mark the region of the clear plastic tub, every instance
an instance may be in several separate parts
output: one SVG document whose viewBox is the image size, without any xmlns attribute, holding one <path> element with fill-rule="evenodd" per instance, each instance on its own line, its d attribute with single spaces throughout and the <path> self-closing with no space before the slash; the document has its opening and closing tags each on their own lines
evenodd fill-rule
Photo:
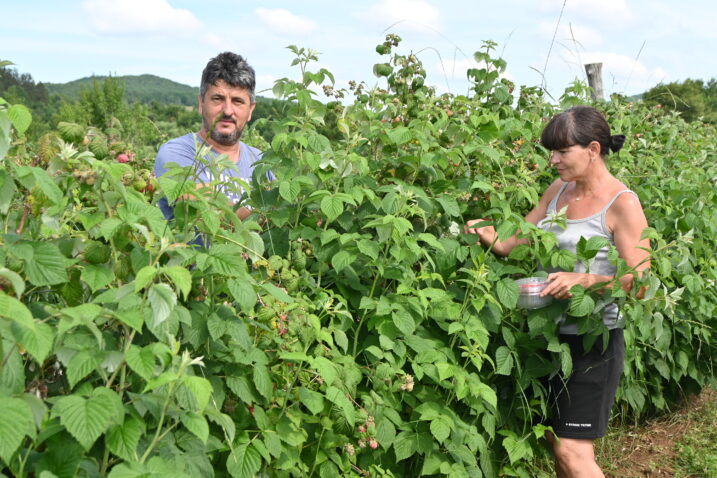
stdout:
<svg viewBox="0 0 717 478">
<path fill-rule="evenodd" d="M 517 304 L 519 308 L 528 309 L 536 309 L 544 307 L 552 303 L 553 297 L 549 295 L 542 297 L 539 295 L 548 284 L 548 279 L 541 277 L 528 277 L 516 281 L 519 287 L 520 293 Z"/>
</svg>

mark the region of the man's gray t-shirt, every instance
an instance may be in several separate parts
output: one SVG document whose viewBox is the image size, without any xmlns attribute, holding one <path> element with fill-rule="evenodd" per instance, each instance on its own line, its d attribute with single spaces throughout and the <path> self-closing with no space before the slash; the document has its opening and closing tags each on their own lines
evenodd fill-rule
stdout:
<svg viewBox="0 0 717 478">
<path fill-rule="evenodd" d="M 219 178 L 213 178 L 210 171 L 205 165 L 195 162 L 196 150 L 196 141 L 202 141 L 202 139 L 192 132 L 183 136 L 172 139 L 161 146 L 155 160 L 154 171 L 157 178 L 168 172 L 168 164 L 175 163 L 183 167 L 194 166 L 195 170 L 193 181 L 199 183 L 209 183 L 215 179 L 225 182 L 239 179 L 250 185 L 255 163 L 261 159 L 262 152 L 240 141 L 240 155 L 236 164 L 236 169 L 230 168 L 222 171 Z M 172 206 L 168 204 L 166 197 L 162 197 L 158 204 L 166 219 L 172 219 L 174 215 Z M 237 191 L 225 189 L 224 193 L 232 204 L 240 200 L 241 196 Z M 220 154 L 212 148 L 205 159 L 209 164 Z M 276 179 L 270 171 L 267 175 L 268 180 Z"/>
</svg>

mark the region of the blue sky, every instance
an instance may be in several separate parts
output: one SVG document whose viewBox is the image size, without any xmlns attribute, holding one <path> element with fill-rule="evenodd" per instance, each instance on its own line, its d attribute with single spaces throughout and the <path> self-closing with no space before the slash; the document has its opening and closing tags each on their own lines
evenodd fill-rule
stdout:
<svg viewBox="0 0 717 478">
<path fill-rule="evenodd" d="M 467 93 L 466 69 L 475 66 L 473 55 L 485 39 L 498 42 L 497 53 L 508 62 L 506 77 L 519 85 L 544 86 L 556 99 L 575 78 L 584 79 L 583 63 L 602 62 L 606 93 L 637 94 L 661 82 L 717 78 L 717 28 L 712 24 L 717 16 L 717 2 L 704 0 L 374 0 L 337 2 L 321 0 L 292 1 L 224 0 L 27 0 L 2 3 L 3 26 L 0 32 L 0 60 L 12 60 L 20 72 L 31 74 L 36 81 L 64 82 L 95 74 L 129 75 L 150 73 L 197 87 L 202 69 L 210 57 L 227 49 L 246 56 L 257 72 L 258 90 L 270 89 L 274 79 L 297 76 L 298 71 L 290 66 L 293 56 L 286 46 L 293 44 L 320 52 L 319 65 L 334 73 L 339 87 L 345 87 L 349 80 L 364 81 L 371 86 L 380 82 L 372 74 L 372 64 L 383 60 L 374 50 L 388 32 L 397 33 L 404 39 L 400 51 L 417 53 L 428 73 L 428 83 L 457 94 Z"/>
</svg>

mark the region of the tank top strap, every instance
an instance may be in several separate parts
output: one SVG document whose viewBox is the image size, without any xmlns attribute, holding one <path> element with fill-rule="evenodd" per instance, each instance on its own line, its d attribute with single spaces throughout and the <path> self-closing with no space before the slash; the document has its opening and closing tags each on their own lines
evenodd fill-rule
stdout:
<svg viewBox="0 0 717 478">
<path fill-rule="evenodd" d="M 626 193 L 630 193 L 637 196 L 635 192 L 629 189 L 625 189 L 618 192 L 614 195 L 600 213 L 600 220 L 603 230 L 607 235 L 611 236 L 613 234 L 609 230 L 606 223 L 606 214 L 609 209 L 613 204 L 622 194 Z"/>
</svg>

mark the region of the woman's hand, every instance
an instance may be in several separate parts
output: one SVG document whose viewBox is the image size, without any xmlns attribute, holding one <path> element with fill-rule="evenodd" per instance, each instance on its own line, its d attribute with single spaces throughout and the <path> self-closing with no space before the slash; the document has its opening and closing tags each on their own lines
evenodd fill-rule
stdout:
<svg viewBox="0 0 717 478">
<path fill-rule="evenodd" d="M 475 225 L 484 222 L 491 222 L 486 219 L 476 219 L 468 221 L 464 228 L 464 232 L 467 234 L 476 234 L 479 238 L 482 243 L 487 245 L 491 245 L 495 242 L 497 238 L 497 234 L 495 228 L 491 225 L 480 227 L 472 227 Z"/>
<path fill-rule="evenodd" d="M 549 282 L 545 288 L 540 294 L 541 297 L 551 295 L 556 299 L 568 299 L 572 297 L 570 290 L 574 285 L 579 285 L 587 289 L 591 284 L 591 279 L 590 274 L 585 273 L 565 272 L 550 273 L 547 278 Z"/>
</svg>

